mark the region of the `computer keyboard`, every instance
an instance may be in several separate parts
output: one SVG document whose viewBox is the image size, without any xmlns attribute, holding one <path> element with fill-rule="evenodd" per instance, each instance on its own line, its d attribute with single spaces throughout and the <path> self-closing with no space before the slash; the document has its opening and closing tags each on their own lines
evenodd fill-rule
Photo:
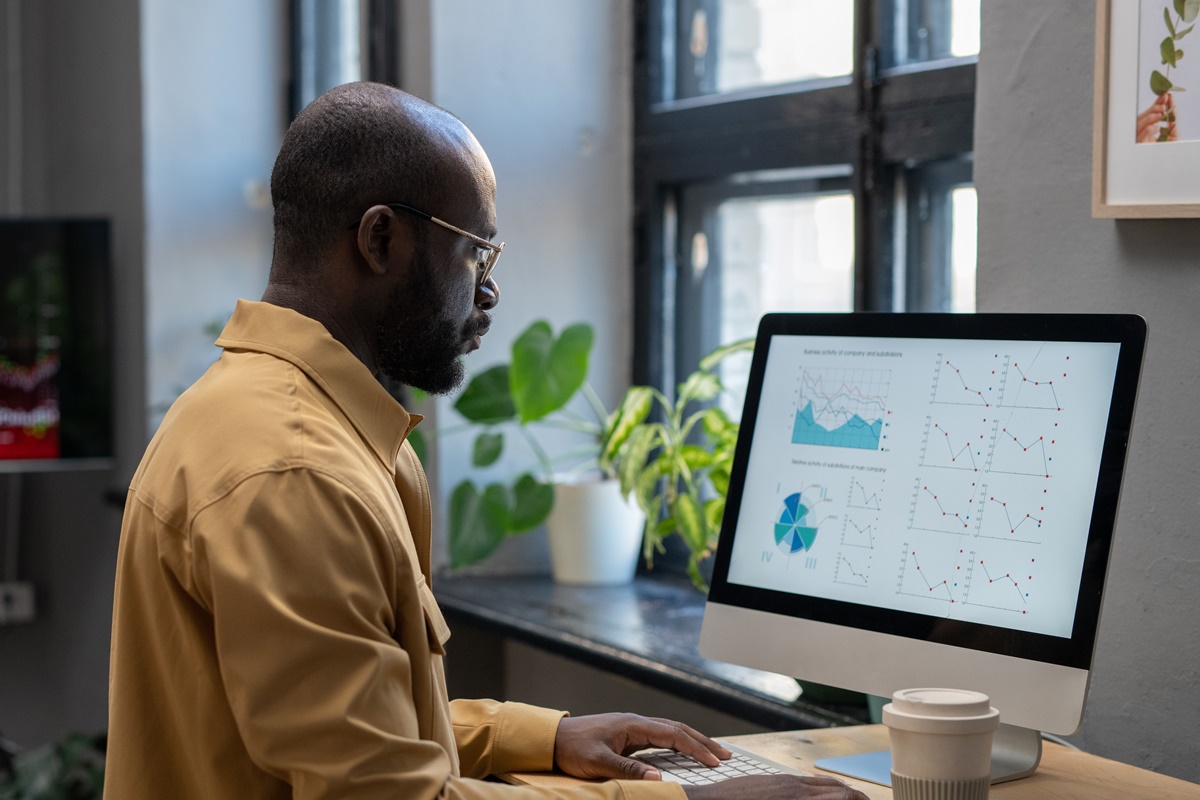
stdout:
<svg viewBox="0 0 1200 800">
<path fill-rule="evenodd" d="M 689 785 L 701 785 L 714 783 L 732 778 L 753 775 L 789 774 L 802 775 L 806 773 L 769 760 L 726 742 L 720 743 L 733 752 L 733 757 L 722 761 L 716 768 L 707 767 L 690 757 L 671 750 L 660 749 L 638 752 L 634 757 L 660 770 L 663 780 Z"/>
</svg>

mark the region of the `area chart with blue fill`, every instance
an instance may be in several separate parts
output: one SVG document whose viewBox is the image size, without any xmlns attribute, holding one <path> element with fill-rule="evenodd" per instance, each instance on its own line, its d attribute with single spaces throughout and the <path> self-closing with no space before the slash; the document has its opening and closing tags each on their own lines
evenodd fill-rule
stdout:
<svg viewBox="0 0 1200 800">
<path fill-rule="evenodd" d="M 792 443 L 879 451 L 883 431 L 890 371 L 873 369 L 807 369 L 802 371 L 792 434 Z"/>
</svg>

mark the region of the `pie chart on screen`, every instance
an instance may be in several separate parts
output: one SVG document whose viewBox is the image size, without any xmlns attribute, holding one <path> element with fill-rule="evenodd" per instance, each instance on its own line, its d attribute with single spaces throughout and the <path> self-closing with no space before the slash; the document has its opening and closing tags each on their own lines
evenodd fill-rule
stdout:
<svg viewBox="0 0 1200 800">
<path fill-rule="evenodd" d="M 793 493 L 785 499 L 775 526 L 775 541 L 783 552 L 790 554 L 811 550 L 817 536 L 818 530 L 811 518 L 811 505 L 801 493 Z"/>
</svg>

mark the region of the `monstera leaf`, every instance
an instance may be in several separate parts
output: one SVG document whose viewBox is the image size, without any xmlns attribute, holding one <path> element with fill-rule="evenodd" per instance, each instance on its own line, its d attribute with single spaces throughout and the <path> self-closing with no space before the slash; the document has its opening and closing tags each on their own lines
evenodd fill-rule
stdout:
<svg viewBox="0 0 1200 800">
<path fill-rule="evenodd" d="M 567 327 L 556 339 L 548 323 L 541 321 L 533 324 L 514 342 L 512 363 L 509 379 L 512 396 L 517 412 L 522 423 L 537 421 L 562 408 L 580 388 L 587 376 L 589 355 L 593 341 L 592 328 L 584 323 Z"/>
<path fill-rule="evenodd" d="M 474 376 L 456 402 L 454 407 L 464 417 L 472 422 L 483 424 L 494 424 L 513 419 L 516 415 L 516 409 L 509 386 L 509 367 L 505 365 L 498 365 Z"/>
<path fill-rule="evenodd" d="M 452 493 L 450 501 L 450 548 L 451 566 L 457 568 L 480 562 L 492 554 L 508 535 L 528 531 L 543 523 L 552 509 L 554 500 L 553 488 L 526 472 L 520 476 L 512 486 L 499 483 L 488 484 L 482 491 L 470 480 L 462 481 Z"/>
</svg>

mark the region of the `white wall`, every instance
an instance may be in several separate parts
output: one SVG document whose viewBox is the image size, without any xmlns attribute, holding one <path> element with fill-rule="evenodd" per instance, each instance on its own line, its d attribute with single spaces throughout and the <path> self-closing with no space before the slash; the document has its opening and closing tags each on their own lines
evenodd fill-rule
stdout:
<svg viewBox="0 0 1200 800">
<path fill-rule="evenodd" d="M 556 332 L 573 322 L 588 321 L 597 331 L 589 380 L 610 409 L 628 384 L 632 342 L 632 163 L 632 30 L 630 2 L 559 2 L 555 0 L 424 0 L 406 5 L 405 18 L 426 20 L 429 28 L 412 27 L 406 37 L 406 86 L 459 116 L 474 132 L 490 156 L 497 176 L 499 237 L 508 244 L 495 272 L 502 294 L 492 329 L 468 365 L 472 373 L 509 358 L 511 341 L 534 319 L 548 319 Z M 431 477 L 436 483 L 435 530 L 445 531 L 446 499 L 454 484 L 469 472 L 468 435 L 443 439 Z M 484 569 L 502 571 L 548 571 L 544 537 L 540 532 L 509 541 Z M 530 466 L 520 443 L 513 441 L 503 468 Z M 439 400 L 435 419 L 449 425 L 458 420 L 447 400 Z M 427 71 L 412 63 L 412 53 L 429 52 Z M 463 36 L 464 19 L 481 35 Z M 493 480 L 498 473 L 479 474 L 477 481 Z"/>
<path fill-rule="evenodd" d="M 1094 0 L 1039 2 L 984 2 L 982 54 L 978 75 L 975 179 L 979 195 L 979 306 L 981 311 L 1116 311 L 1140 313 L 1148 319 L 1150 335 L 1112 557 L 1091 691 L 1079 742 L 1086 750 L 1194 781 L 1200 780 L 1196 730 L 1200 709 L 1200 541 L 1196 533 L 1200 461 L 1196 457 L 1195 397 L 1200 386 L 1200 318 L 1195 309 L 1200 293 L 1200 220 L 1116 221 L 1090 218 Z"/>
<path fill-rule="evenodd" d="M 106 727 L 108 647 L 119 510 L 104 502 L 104 492 L 128 479 L 144 445 L 142 309 L 142 133 L 138 0 L 110 0 L 102 4 L 46 1 L 3 0 L 0 4 L 1 41 L 8 42 L 9 24 L 17 28 L 20 50 L 17 67 L 2 87 L 0 128 L 19 136 L 18 163 L 12 163 L 8 146 L 0 157 L 0 185 L 6 186 L 4 212 L 37 215 L 93 215 L 111 218 L 115 324 L 116 466 L 114 470 L 28 475 L 22 480 L 19 577 L 35 584 L 39 618 L 31 625 L 0 627 L 0 731 L 19 744 L 34 746 L 73 730 L 96 732 Z M 2 68 L 7 68 L 11 50 L 5 50 Z"/>
<path fill-rule="evenodd" d="M 283 4 L 216 0 L 204 3 L 175 3 L 143 1 L 142 56 L 144 83 L 146 219 L 146 317 L 148 430 L 154 430 L 168 404 L 215 360 L 218 352 L 204 328 L 210 321 L 227 319 L 239 297 L 258 300 L 265 286 L 271 255 L 270 171 L 287 122 Z"/>
<path fill-rule="evenodd" d="M 231 311 L 237 296 L 259 297 L 270 262 L 270 211 L 246 200 L 247 184 L 265 186 L 285 122 L 282 4 L 222 2 L 194 5 L 135 0 L 110 0 L 102 4 L 50 1 L 3 0 L 0 35 L 15 23 L 20 29 L 20 76 L 1 81 L 5 154 L 11 153 L 12 130 L 20 131 L 19 175 L 3 157 L 4 212 L 111 217 L 115 276 L 117 459 L 112 471 L 25 476 L 22 485 L 20 578 L 35 583 L 39 615 L 32 625 L 0 627 L 0 731 L 21 745 L 34 746 L 76 730 L 95 732 L 106 727 L 108 648 L 120 510 L 102 499 L 107 490 L 123 491 L 160 414 L 147 414 L 147 405 L 167 401 L 198 376 L 217 353 L 202 328 L 208 320 Z"/>
</svg>

